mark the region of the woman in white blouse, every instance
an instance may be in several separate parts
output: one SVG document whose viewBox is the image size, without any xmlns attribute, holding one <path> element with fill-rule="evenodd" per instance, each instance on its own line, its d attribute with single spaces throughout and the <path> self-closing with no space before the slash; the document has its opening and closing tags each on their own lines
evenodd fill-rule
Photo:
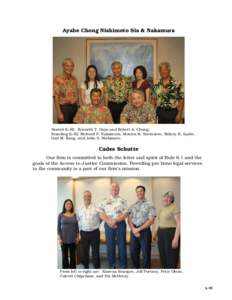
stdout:
<svg viewBox="0 0 232 300">
<path fill-rule="evenodd" d="M 93 65 L 89 65 L 86 70 L 86 76 L 85 81 L 81 84 L 80 89 L 81 103 L 82 105 L 86 105 L 91 104 L 90 93 L 93 88 L 97 88 L 101 89 L 103 96 L 103 85 L 102 81 L 100 81 L 98 77 L 98 73 L 97 68 Z"/>
</svg>

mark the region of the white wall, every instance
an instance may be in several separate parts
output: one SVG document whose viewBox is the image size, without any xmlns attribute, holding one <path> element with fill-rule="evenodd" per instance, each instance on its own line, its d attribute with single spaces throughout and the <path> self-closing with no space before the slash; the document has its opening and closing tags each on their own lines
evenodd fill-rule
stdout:
<svg viewBox="0 0 232 300">
<path fill-rule="evenodd" d="M 174 192 L 176 205 L 180 207 L 180 197 L 181 193 L 180 186 L 180 177 L 154 177 L 152 181 L 152 196 L 157 213 L 159 213 L 158 212 L 162 206 L 162 201 L 163 197 L 162 197 L 166 192 L 170 191 Z"/>
<path fill-rule="evenodd" d="M 131 178 L 123 177 L 113 177 L 112 180 L 118 182 L 120 186 L 120 196 L 127 200 L 128 206 L 128 207 L 135 203 L 137 201 L 136 194 L 135 190 L 136 186 L 141 185 L 145 186 L 146 190 L 146 196 L 147 200 L 152 202 L 152 196 L 151 181 L 151 177 L 135 177 L 137 178 L 129 177 Z"/>
<path fill-rule="evenodd" d="M 57 192 L 57 206 L 58 212 L 59 214 L 62 210 L 64 201 L 67 199 L 69 199 L 73 200 L 73 192 L 72 194 L 73 188 L 73 181 L 71 177 L 58 177 Z"/>
<path fill-rule="evenodd" d="M 83 202 L 83 195 L 84 191 L 88 190 L 91 191 L 92 195 L 92 201 L 97 205 L 106 197 L 109 195 L 111 178 L 109 177 L 102 177 L 98 178 L 92 177 L 90 178 L 78 178 L 75 182 L 75 191 L 77 208 L 80 204 L 84 203 Z"/>
</svg>

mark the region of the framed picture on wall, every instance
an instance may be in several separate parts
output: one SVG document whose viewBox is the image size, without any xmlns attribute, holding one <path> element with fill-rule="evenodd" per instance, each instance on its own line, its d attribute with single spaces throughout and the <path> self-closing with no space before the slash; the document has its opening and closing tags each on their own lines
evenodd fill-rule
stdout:
<svg viewBox="0 0 232 300">
<path fill-rule="evenodd" d="M 87 59 L 87 65 L 93 64 L 97 67 L 100 78 L 103 79 L 112 74 L 111 67 L 112 61 L 120 61 L 123 66 L 123 75 L 129 77 L 133 76 L 133 71 L 136 66 L 141 65 L 145 66 L 147 70 L 148 76 L 148 80 L 153 83 L 157 78 L 157 39 L 127 39 L 129 38 L 121 39 L 109 39 L 86 39 Z"/>
</svg>

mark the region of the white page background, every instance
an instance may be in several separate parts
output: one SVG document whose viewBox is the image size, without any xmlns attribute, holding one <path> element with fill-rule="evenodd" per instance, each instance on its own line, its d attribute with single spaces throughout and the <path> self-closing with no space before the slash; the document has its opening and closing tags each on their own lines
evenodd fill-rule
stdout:
<svg viewBox="0 0 232 300">
<path fill-rule="evenodd" d="M 189 299 L 219 299 L 229 299 L 231 294 L 230 284 L 231 250 L 231 194 L 230 190 L 231 184 L 231 90 L 231 11 L 228 1 L 187 2 L 181 1 L 150 2 L 102 1 L 93 2 L 59 1 L 55 2 L 7 1 L 1 5 L 1 164 L 1 264 L 2 299 L 65 299 L 74 297 L 92 299 L 122 299 L 128 297 L 136 299 L 154 298 L 177 299 L 185 297 Z M 56 177 L 60 173 L 35 173 L 31 171 L 31 161 L 42 159 L 48 154 L 92 154 L 96 146 L 89 143 L 79 145 L 71 142 L 50 142 L 50 129 L 52 125 L 52 36 L 61 36 L 64 27 L 89 28 L 99 27 L 124 28 L 139 27 L 175 28 L 176 34 L 162 34 L 153 36 L 185 36 L 185 84 L 186 98 L 185 107 L 186 125 L 180 125 L 183 130 L 195 132 L 196 138 L 179 140 L 152 138 L 152 153 L 150 138 L 144 139 L 140 149 L 141 154 L 159 154 L 170 149 L 172 143 L 171 153 L 198 154 L 203 156 L 204 164 L 202 168 L 154 168 L 141 176 L 181 176 L 182 200 L 182 274 L 158 274 L 127 279 L 90 280 L 60 279 L 56 267 L 56 223 L 57 201 Z M 139 140 L 135 139 L 130 146 L 137 146 Z M 118 146 L 119 142 L 111 142 L 108 146 Z M 133 172 L 125 172 L 124 176 L 134 176 Z M 129 146 L 125 140 L 119 146 Z M 213 286 L 213 291 L 204 289 L 209 286 Z M 108 176 L 120 176 L 109 172 Z"/>
</svg>

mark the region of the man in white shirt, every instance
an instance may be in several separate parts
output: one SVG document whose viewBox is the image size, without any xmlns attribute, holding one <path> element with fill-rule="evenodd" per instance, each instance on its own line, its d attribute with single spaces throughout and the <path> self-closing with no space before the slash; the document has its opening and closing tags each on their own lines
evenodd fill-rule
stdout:
<svg viewBox="0 0 232 300">
<path fill-rule="evenodd" d="M 91 246 L 92 251 L 92 255 L 93 265 L 94 268 L 100 268 L 100 257 L 99 253 L 100 243 L 100 233 L 99 229 L 100 223 L 100 218 L 95 206 L 92 202 L 92 195 L 90 191 L 85 191 L 83 196 L 84 204 L 78 209 L 77 217 L 79 224 L 81 239 L 81 261 L 84 266 L 87 270 L 89 267 L 89 251 Z"/>
<path fill-rule="evenodd" d="M 125 220 L 127 216 L 127 201 L 121 198 L 119 194 L 120 187 L 118 183 L 112 183 L 111 188 L 111 194 L 108 198 L 103 200 L 98 208 L 100 215 L 101 220 L 105 222 L 105 231 L 109 268 L 116 268 L 116 245 L 118 246 L 119 262 L 119 268 L 124 269 L 122 268 L 127 268 L 126 238 L 126 224 Z"/>
</svg>

